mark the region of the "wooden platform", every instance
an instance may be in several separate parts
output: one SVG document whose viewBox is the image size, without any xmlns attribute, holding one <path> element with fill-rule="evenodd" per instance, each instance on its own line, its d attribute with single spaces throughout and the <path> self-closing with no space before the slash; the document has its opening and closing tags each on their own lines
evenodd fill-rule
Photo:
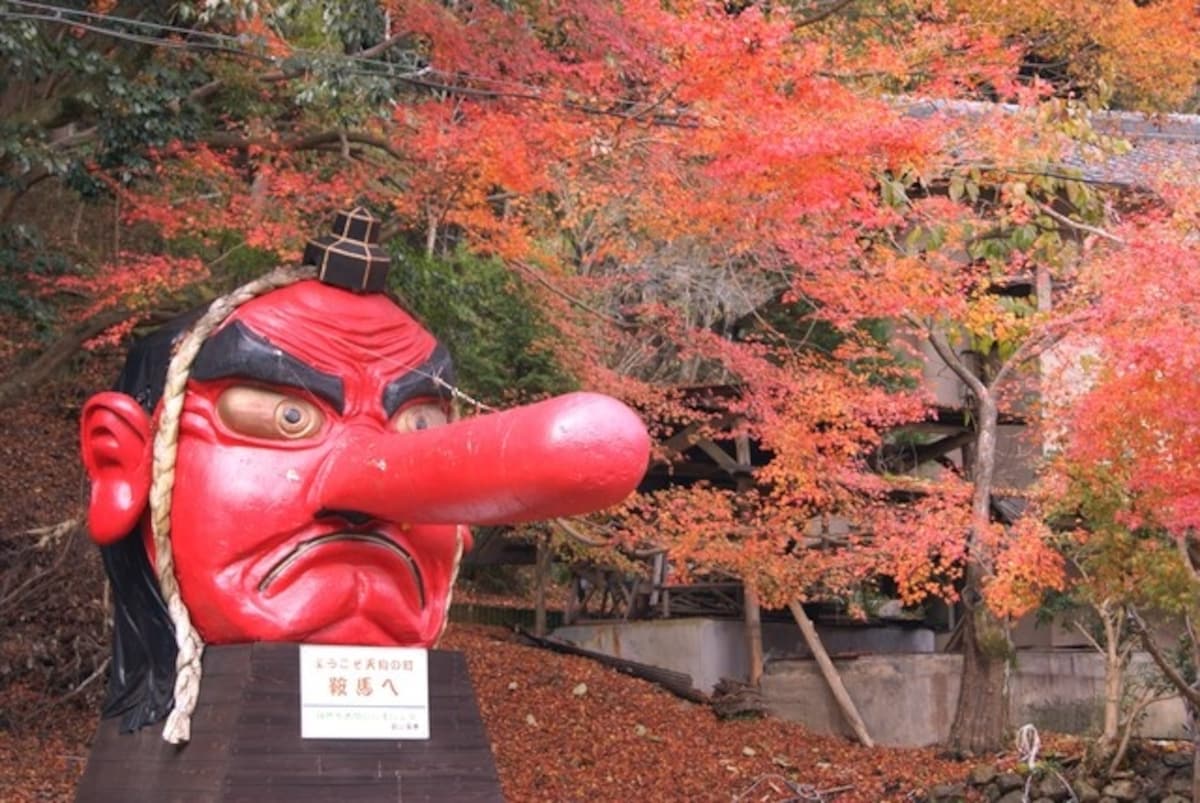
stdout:
<svg viewBox="0 0 1200 803">
<path fill-rule="evenodd" d="M 462 653 L 433 650 L 429 652 L 430 739 L 425 741 L 301 740 L 298 644 L 256 644 L 207 648 L 204 658 L 204 678 L 189 745 L 179 749 L 161 740 L 161 724 L 128 734 L 119 734 L 116 719 L 102 721 L 75 799 L 81 803 L 97 801 L 254 801 L 332 801 L 342 803 L 353 801 L 503 801 L 497 773 Z"/>
</svg>

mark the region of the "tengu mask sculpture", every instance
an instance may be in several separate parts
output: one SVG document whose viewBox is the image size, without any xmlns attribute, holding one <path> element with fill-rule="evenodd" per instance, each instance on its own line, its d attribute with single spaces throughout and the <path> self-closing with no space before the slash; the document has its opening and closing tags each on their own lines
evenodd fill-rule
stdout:
<svg viewBox="0 0 1200 803">
<path fill-rule="evenodd" d="M 83 460 L 91 481 L 90 532 L 101 547 L 115 597 L 114 657 L 105 716 L 121 716 L 126 731 L 168 717 L 164 739 L 185 743 L 198 686 L 202 646 L 260 641 L 433 647 L 444 627 L 458 561 L 471 542 L 467 525 L 514 523 L 598 510 L 622 500 L 637 485 L 648 462 L 649 438 L 639 417 L 614 398 L 580 392 L 496 413 L 452 421 L 453 371 L 449 353 L 406 310 L 381 291 L 388 260 L 375 243 L 378 223 L 358 208 L 338 216 L 334 234 L 311 242 L 301 268 L 281 269 L 134 343 L 115 390 L 94 395 L 84 407 L 81 430 Z"/>
</svg>

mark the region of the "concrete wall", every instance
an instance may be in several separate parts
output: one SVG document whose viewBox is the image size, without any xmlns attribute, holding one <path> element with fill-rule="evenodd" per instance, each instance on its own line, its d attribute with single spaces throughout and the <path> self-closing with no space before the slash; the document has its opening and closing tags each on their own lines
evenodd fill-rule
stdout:
<svg viewBox="0 0 1200 803">
<path fill-rule="evenodd" d="M 960 655 L 929 654 L 925 655 L 874 655 L 835 663 L 849 693 L 873 738 L 881 744 L 899 746 L 925 746 L 946 740 L 958 698 L 961 664 Z M 1096 732 L 1101 724 L 1104 669 L 1102 656 L 1095 652 L 1020 650 L 1012 678 L 1012 724 L 1032 723 L 1040 729 L 1072 733 Z M 816 731 L 851 735 L 832 699 L 814 661 L 783 661 L 768 665 L 761 686 L 769 710 L 778 717 L 802 723 Z M 1150 706 L 1138 732 L 1152 738 L 1184 739 L 1185 714 L 1181 700 L 1175 698 Z M 1136 656 L 1133 667 L 1134 673 L 1150 669 L 1148 656 Z"/>
<path fill-rule="evenodd" d="M 1032 722 L 1036 725 L 1063 732 L 1082 733 L 1098 731 L 1101 726 L 1104 688 L 1104 664 L 1102 656 L 1093 651 L 1027 650 L 1018 652 L 1017 670 L 1013 679 L 1013 723 Z M 1186 714 L 1182 701 L 1175 696 L 1148 707 L 1139 729 L 1140 735 L 1153 738 L 1174 739 L 1188 738 L 1185 732 Z M 1148 654 L 1138 652 L 1132 658 L 1126 678 L 1134 685 L 1158 678 L 1158 671 Z"/>
<path fill-rule="evenodd" d="M 700 618 L 686 618 L 655 621 L 587 623 L 561 627 L 554 630 L 552 636 L 583 648 L 630 660 L 691 674 L 694 688 L 709 694 L 721 678 L 745 679 L 749 667 L 742 623 L 737 621 Z"/>
<path fill-rule="evenodd" d="M 836 626 L 818 625 L 817 631 L 827 652 L 831 655 L 862 654 L 928 653 L 935 651 L 935 634 L 930 628 L 910 626 Z M 797 625 L 791 623 L 771 622 L 762 625 L 765 662 L 795 658 L 812 658 Z"/>
<path fill-rule="evenodd" d="M 744 680 L 748 677 L 749 664 L 744 625 L 739 621 L 695 617 L 654 621 L 586 623 L 556 628 L 551 635 L 580 647 L 618 657 L 691 674 L 696 689 L 709 694 L 721 678 Z M 872 627 L 821 627 L 817 628 L 827 651 L 834 655 L 845 653 L 910 653 L 931 652 L 934 648 L 934 634 L 927 628 Z M 764 623 L 762 627 L 763 647 L 766 662 L 811 656 L 796 625 L 783 623 Z"/>
<path fill-rule="evenodd" d="M 866 627 L 820 628 L 821 636 L 874 739 L 884 745 L 925 746 L 946 739 L 957 701 L 962 657 L 934 652 L 934 634 L 925 628 Z M 692 618 L 662 621 L 584 624 L 558 628 L 552 635 L 589 649 L 690 674 L 697 689 L 708 693 L 722 677 L 745 679 L 748 669 L 743 625 L 739 621 Z M 1041 729 L 1079 733 L 1094 732 L 1101 724 L 1104 670 L 1102 657 L 1092 650 L 1019 650 L 1012 680 L 1013 725 L 1031 722 Z M 795 626 L 779 623 L 763 624 L 764 653 L 767 659 L 762 684 L 763 696 L 771 713 L 822 732 L 850 735 L 814 662 L 810 659 Z M 1153 738 L 1183 738 L 1185 717 L 1182 703 L 1176 698 L 1151 706 L 1139 732 Z M 1153 673 L 1147 656 L 1135 656 L 1131 673 Z M 836 657 L 852 651 L 856 657 Z"/>
<path fill-rule="evenodd" d="M 834 661 L 843 681 L 873 739 L 884 745 L 924 746 L 941 741 L 947 735 L 959 689 L 960 656 L 940 654 L 918 655 L 866 656 L 857 659 Z M 783 719 L 799 722 L 818 732 L 853 735 L 832 698 L 815 662 L 810 660 L 778 662 L 768 665 L 761 682 L 763 696 L 771 713 Z"/>
</svg>

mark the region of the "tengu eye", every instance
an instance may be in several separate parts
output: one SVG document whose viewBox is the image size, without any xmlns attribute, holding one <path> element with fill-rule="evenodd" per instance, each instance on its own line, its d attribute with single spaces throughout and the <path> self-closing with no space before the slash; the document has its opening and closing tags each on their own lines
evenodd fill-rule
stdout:
<svg viewBox="0 0 1200 803">
<path fill-rule="evenodd" d="M 279 440 L 291 440 L 309 437 L 317 433 L 324 423 L 324 416 L 316 405 L 304 399 L 250 386 L 233 386 L 223 391 L 217 402 L 217 412 L 220 419 L 228 428 L 240 434 L 260 438 Z"/>
<path fill-rule="evenodd" d="M 445 409 L 439 404 L 424 402 L 409 405 L 398 412 L 392 419 L 392 428 L 401 432 L 413 432 L 443 426 L 448 422 L 448 415 Z"/>
<path fill-rule="evenodd" d="M 278 404 L 276 408 L 276 424 L 278 429 L 285 437 L 292 438 L 303 437 L 315 430 L 314 408 L 309 404 L 293 399 L 286 399 Z"/>
</svg>

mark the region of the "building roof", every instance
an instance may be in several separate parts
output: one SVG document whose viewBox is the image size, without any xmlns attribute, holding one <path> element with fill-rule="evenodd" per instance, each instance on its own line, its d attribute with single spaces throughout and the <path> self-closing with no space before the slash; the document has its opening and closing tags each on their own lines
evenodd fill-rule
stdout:
<svg viewBox="0 0 1200 803">
<path fill-rule="evenodd" d="M 1115 152 L 1081 143 L 1063 156 L 1060 166 L 1087 181 L 1135 190 L 1152 188 L 1157 176 L 1165 174 L 1176 183 L 1200 184 L 1200 114 L 1147 114 L 1125 111 L 1096 111 L 1088 113 L 1094 132 L 1114 139 L 1128 148 Z M 941 100 L 901 98 L 897 102 L 908 117 L 926 119 L 942 116 L 982 123 L 990 115 L 1033 113 L 1030 108 L 1017 105 L 960 100 Z"/>
</svg>

